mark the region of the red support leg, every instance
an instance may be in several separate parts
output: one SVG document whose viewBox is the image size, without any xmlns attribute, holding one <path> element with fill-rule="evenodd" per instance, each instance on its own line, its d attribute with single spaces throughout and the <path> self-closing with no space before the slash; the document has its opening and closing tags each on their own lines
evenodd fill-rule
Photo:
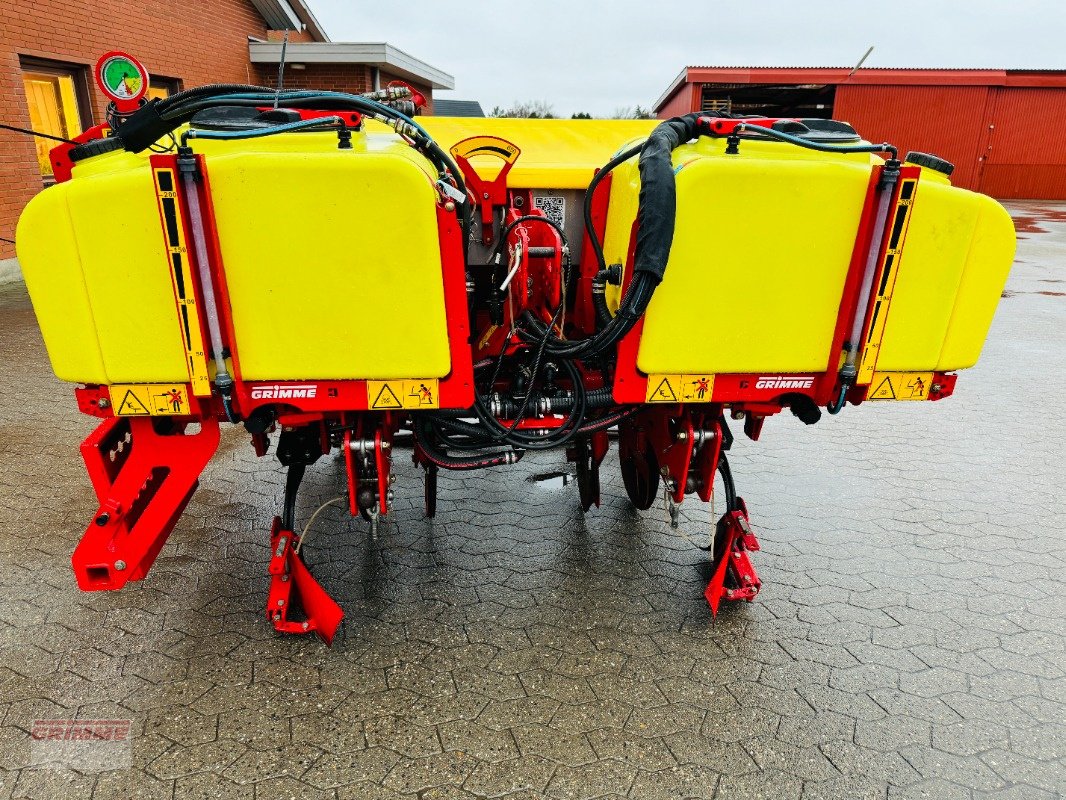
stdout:
<svg viewBox="0 0 1066 800">
<path fill-rule="evenodd" d="M 79 587 L 84 591 L 120 589 L 126 582 L 144 578 L 196 488 L 199 476 L 218 446 L 220 438 L 219 425 L 215 419 L 201 419 L 199 433 L 185 433 L 186 426 L 178 422 L 173 432 L 165 435 L 156 431 L 152 417 L 109 418 L 83 442 L 81 452 L 100 504 L 99 510 L 73 553 L 72 563 Z"/>
</svg>

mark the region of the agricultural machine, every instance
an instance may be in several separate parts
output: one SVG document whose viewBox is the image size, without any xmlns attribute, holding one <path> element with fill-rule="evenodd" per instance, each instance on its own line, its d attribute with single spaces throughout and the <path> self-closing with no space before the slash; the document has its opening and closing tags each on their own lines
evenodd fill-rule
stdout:
<svg viewBox="0 0 1066 800">
<path fill-rule="evenodd" d="M 81 590 L 113 590 L 146 577 L 220 442 L 220 425 L 243 425 L 259 457 L 272 453 L 287 469 L 284 499 L 270 535 L 268 619 L 280 631 L 333 637 L 343 614 L 300 559 L 296 497 L 307 467 L 337 449 L 347 470 L 347 509 L 375 526 L 392 511 L 397 435 L 413 442 L 411 456 L 424 472 L 425 514 L 435 514 L 438 470 L 506 469 L 532 450 L 560 449 L 574 465 L 582 508 L 600 503 L 599 472 L 616 434 L 624 489 L 639 510 L 663 497 L 673 520 L 682 502 L 709 502 L 718 480 L 726 507 L 711 536 L 708 604 L 753 599 L 761 587 L 750 557 L 759 545 L 729 468 L 730 426 L 757 441 L 767 418 L 786 410 L 808 426 L 867 401 L 937 401 L 954 393 L 957 372 L 976 363 L 1011 263 L 1015 236 L 1008 214 L 990 198 L 951 186 L 946 160 L 865 141 L 848 124 L 820 119 L 771 119 L 697 113 L 661 121 L 453 119 L 414 116 L 414 94 L 400 86 L 373 96 L 216 84 L 145 102 L 134 91 L 116 92 L 109 120 L 50 153 L 58 183 L 28 204 L 17 230 L 18 254 L 55 374 L 72 383 L 79 410 L 102 421 L 81 447 L 99 505 L 72 557 Z"/>
</svg>

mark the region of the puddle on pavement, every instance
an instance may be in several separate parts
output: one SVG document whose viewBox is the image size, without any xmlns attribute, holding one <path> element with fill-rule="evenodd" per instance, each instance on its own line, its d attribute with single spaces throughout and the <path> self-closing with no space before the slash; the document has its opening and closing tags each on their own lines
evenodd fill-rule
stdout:
<svg viewBox="0 0 1066 800">
<path fill-rule="evenodd" d="M 563 471 L 552 471 L 550 472 L 540 473 L 529 476 L 526 480 L 542 489 L 551 490 L 562 488 L 568 485 L 574 481 L 574 477 L 571 473 Z"/>
</svg>

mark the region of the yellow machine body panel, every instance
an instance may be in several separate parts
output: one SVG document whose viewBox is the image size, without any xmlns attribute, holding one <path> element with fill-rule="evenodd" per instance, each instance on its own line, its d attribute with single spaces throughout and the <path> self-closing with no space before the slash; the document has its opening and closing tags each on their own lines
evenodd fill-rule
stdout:
<svg viewBox="0 0 1066 800">
<path fill-rule="evenodd" d="M 705 138 L 675 150 L 677 213 L 673 244 L 666 272 L 645 316 L 637 360 L 638 369 L 647 374 L 791 373 L 822 372 L 830 365 L 832 343 L 872 169 L 880 160 L 867 154 L 825 154 L 772 142 L 743 141 L 739 155 L 725 155 L 725 140 Z M 876 362 L 877 371 L 951 370 L 971 366 L 977 359 L 1009 268 L 1016 238 L 1008 214 L 992 199 L 951 186 L 943 176 L 924 170 L 912 206 L 901 259 Z M 640 185 L 635 159 L 615 170 L 604 247 L 607 262 L 628 264 Z M 608 287 L 608 303 L 616 309 L 620 293 Z"/>
<path fill-rule="evenodd" d="M 205 154 L 243 377 L 252 380 L 444 377 L 450 366 L 432 167 L 392 134 L 354 136 L 352 150 L 339 151 L 333 134 L 291 134 L 235 143 L 195 142 L 195 151 Z M 190 378 L 148 154 L 118 152 L 95 157 L 75 167 L 72 179 L 43 191 L 28 204 L 18 226 L 18 255 L 56 374 L 67 381 L 89 383 L 177 383 Z"/>
<path fill-rule="evenodd" d="M 517 145 L 522 153 L 508 176 L 508 186 L 532 189 L 585 189 L 595 172 L 607 162 L 626 143 L 649 135 L 660 120 L 589 120 L 425 117 L 418 120 L 445 151 L 468 137 L 484 135 L 496 136 Z M 498 174 L 501 164 L 499 160 L 488 158 L 473 164 L 484 177 L 491 180 Z"/>
<path fill-rule="evenodd" d="M 435 190 L 426 172 L 408 160 L 385 152 L 370 152 L 349 158 L 330 152 L 243 152 L 208 156 L 211 187 L 242 375 L 250 380 L 445 377 L 451 369 L 445 312 Z M 272 219 L 277 223 L 263 226 L 250 221 Z"/>
</svg>

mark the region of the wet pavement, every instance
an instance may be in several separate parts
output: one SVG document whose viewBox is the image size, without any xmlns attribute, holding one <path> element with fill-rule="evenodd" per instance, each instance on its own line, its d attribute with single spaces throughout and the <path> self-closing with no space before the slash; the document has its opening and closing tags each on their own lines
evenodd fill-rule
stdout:
<svg viewBox="0 0 1066 800">
<path fill-rule="evenodd" d="M 661 507 L 635 513 L 624 496 L 614 454 L 605 465 L 603 507 L 582 515 L 574 483 L 526 478 L 567 470 L 559 455 L 531 456 L 517 466 L 478 474 L 441 474 L 438 517 L 422 517 L 421 478 L 401 452 L 395 516 L 372 544 L 365 524 L 332 505 L 320 516 L 305 552 L 313 569 L 346 610 L 347 622 L 332 650 L 313 639 L 277 638 L 263 616 L 269 523 L 281 500 L 283 473 L 273 457 L 256 460 L 241 430 L 231 430 L 147 580 L 117 593 L 80 594 L 68 558 L 96 505 L 76 449 L 95 421 L 77 414 L 71 390 L 53 377 L 22 285 L 0 286 L 0 688 L 0 797 L 468 798 L 1054 798 L 1066 794 L 1066 510 L 1063 505 L 1066 369 L 1066 204 L 1014 204 L 1023 223 L 1018 257 L 980 365 L 961 374 L 955 397 L 936 403 L 869 404 L 807 429 L 788 414 L 769 420 L 758 446 L 738 436 L 731 461 L 763 547 L 754 560 L 765 585 L 756 603 L 729 607 L 713 622 L 702 596 L 709 512 L 689 501 L 679 531 L 671 530 Z M 96 774 L 27 768 L 32 720 L 40 718 L 132 719 L 132 768 Z M 332 455 L 311 467 L 297 512 L 300 520 L 343 490 L 344 468 Z"/>
</svg>

